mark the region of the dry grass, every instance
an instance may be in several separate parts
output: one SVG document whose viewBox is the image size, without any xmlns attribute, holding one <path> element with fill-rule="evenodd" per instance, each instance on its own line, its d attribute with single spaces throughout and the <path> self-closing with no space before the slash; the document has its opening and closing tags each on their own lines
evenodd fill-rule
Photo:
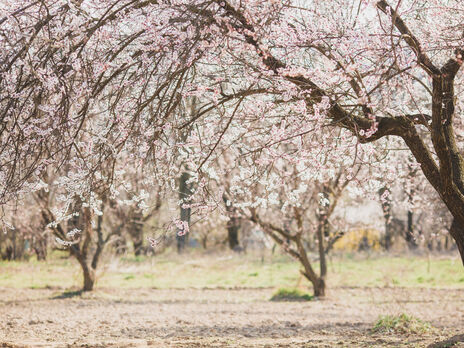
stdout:
<svg viewBox="0 0 464 348">
<path fill-rule="evenodd" d="M 433 329 L 430 323 L 422 321 L 422 320 L 413 316 L 403 313 L 396 315 L 389 315 L 381 316 L 372 329 L 372 333 L 382 333 L 407 334 L 424 334 L 429 332 Z"/>
</svg>

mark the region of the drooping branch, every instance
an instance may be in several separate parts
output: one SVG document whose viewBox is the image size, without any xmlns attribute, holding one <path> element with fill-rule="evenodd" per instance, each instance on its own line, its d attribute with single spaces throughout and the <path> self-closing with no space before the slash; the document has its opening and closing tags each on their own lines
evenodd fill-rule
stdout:
<svg viewBox="0 0 464 348">
<path fill-rule="evenodd" d="M 413 34 L 402 19 L 394 8 L 389 5 L 387 1 L 382 0 L 377 2 L 377 7 L 383 12 L 391 17 L 392 23 L 395 27 L 402 35 L 402 37 L 405 41 L 411 48 L 417 57 L 417 61 L 422 68 L 431 76 L 435 75 L 440 74 L 440 70 L 434 65 L 428 56 L 423 50 L 419 41 Z"/>
</svg>

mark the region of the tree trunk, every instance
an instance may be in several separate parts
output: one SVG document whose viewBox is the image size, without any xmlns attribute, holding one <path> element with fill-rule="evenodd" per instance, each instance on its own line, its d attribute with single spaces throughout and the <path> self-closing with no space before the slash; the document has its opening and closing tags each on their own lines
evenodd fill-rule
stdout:
<svg viewBox="0 0 464 348">
<path fill-rule="evenodd" d="M 84 266 L 81 265 L 83 270 L 83 279 L 84 283 L 83 284 L 83 291 L 92 291 L 94 286 L 95 280 L 95 271 L 86 265 Z"/>
<path fill-rule="evenodd" d="M 229 219 L 227 223 L 228 239 L 228 243 L 231 250 L 235 250 L 239 245 L 239 241 L 238 234 L 240 227 L 240 220 L 238 216 L 237 211 L 228 197 L 228 193 L 224 192 L 222 197 Z"/>
<path fill-rule="evenodd" d="M 134 255 L 137 256 L 139 256 L 143 254 L 144 253 L 143 242 L 144 241 L 137 240 L 133 242 L 134 251 Z"/>
<path fill-rule="evenodd" d="M 130 235 L 133 243 L 134 253 L 135 256 L 138 256 L 142 254 L 144 250 L 143 247 L 143 228 L 144 224 L 143 219 L 143 213 L 140 209 L 136 208 L 132 212 L 130 219 L 130 222 L 128 226 L 129 231 L 129 235 Z"/>
<path fill-rule="evenodd" d="M 326 284 L 325 279 L 327 275 L 327 265 L 324 242 L 324 237 L 327 232 L 328 235 L 328 224 L 327 215 L 323 214 L 319 216 L 319 223 L 317 231 L 318 244 L 320 265 L 320 277 L 313 283 L 314 291 L 314 295 L 317 297 L 325 297 L 325 292 Z"/>
<path fill-rule="evenodd" d="M 382 209 L 385 222 L 385 233 L 383 243 L 384 248 L 388 251 L 392 247 L 393 237 L 394 230 L 392 224 L 392 204 L 390 196 L 390 190 L 387 186 L 383 186 L 378 192 Z"/>
<path fill-rule="evenodd" d="M 407 228 L 405 231 L 405 239 L 410 250 L 417 248 L 417 244 L 414 236 L 413 215 L 413 211 L 408 209 L 407 216 Z M 412 156 L 409 156 L 409 162 L 408 166 L 409 170 L 409 177 L 412 178 L 416 176 L 416 170 L 411 164 L 413 160 Z M 408 201 L 410 205 L 413 205 L 415 190 L 410 188 L 407 192 Z"/>
<path fill-rule="evenodd" d="M 450 233 L 454 239 L 458 248 L 463 264 L 464 264 L 464 223 L 461 222 L 454 218 L 450 228 Z"/>
<path fill-rule="evenodd" d="M 327 229 L 327 222 L 326 215 L 321 215 L 323 216 L 319 216 L 319 223 L 317 231 L 318 246 L 320 265 L 320 274 L 321 278 L 324 278 L 327 274 L 327 266 L 325 250 L 324 244 L 324 235 Z"/>
<path fill-rule="evenodd" d="M 103 237 L 102 225 L 103 223 L 103 215 L 99 215 L 97 218 L 97 229 L 96 229 L 98 241 L 97 240 L 97 245 L 91 264 L 92 269 L 96 269 L 105 244 Z M 102 205 L 101 210 L 103 213 L 104 209 L 104 205 Z"/>
<path fill-rule="evenodd" d="M 230 217 L 228 222 L 227 224 L 228 236 L 228 240 L 229 246 L 231 250 L 235 250 L 239 245 L 238 236 L 238 234 L 240 227 L 239 219 L 237 217 L 233 216 L 231 217 Z"/>
<path fill-rule="evenodd" d="M 191 208 L 184 208 L 182 204 L 188 204 L 190 195 L 192 194 L 190 186 L 187 182 L 190 178 L 190 174 L 186 171 L 184 171 L 181 176 L 179 182 L 179 198 L 181 202 L 180 211 L 180 220 L 188 226 L 190 225 Z M 182 253 L 186 246 L 188 239 L 188 231 L 178 229 L 176 236 L 177 244 L 177 249 L 178 253 Z"/>
<path fill-rule="evenodd" d="M 177 244 L 177 249 L 178 253 L 182 253 L 185 249 L 188 241 L 188 232 L 185 231 L 178 228 L 176 236 Z M 190 221 L 190 207 L 189 209 L 185 209 L 181 207 L 180 216 L 180 221 L 185 222 L 189 225 Z"/>
<path fill-rule="evenodd" d="M 322 298 L 323 297 L 325 297 L 326 292 L 326 284 L 325 277 L 318 277 L 311 267 L 307 268 L 305 263 L 303 265 L 305 269 L 305 270 L 301 272 L 306 279 L 312 284 L 313 288 L 314 296 Z"/>
<path fill-rule="evenodd" d="M 312 283 L 314 290 L 314 295 L 317 297 L 325 297 L 326 293 L 325 294 L 326 286 L 325 279 L 323 278 L 318 278 L 317 281 L 313 282 Z"/>
<path fill-rule="evenodd" d="M 115 234 L 116 238 L 113 245 L 115 250 L 116 255 L 124 255 L 127 251 L 127 243 L 125 235 L 122 233 L 123 229 L 125 226 L 125 221 L 122 222 L 122 223 L 117 226 Z"/>
<path fill-rule="evenodd" d="M 47 240 L 48 239 L 44 238 L 32 242 L 33 246 L 32 247 L 36 255 L 38 261 L 45 261 L 47 256 Z"/>
<path fill-rule="evenodd" d="M 78 204 L 81 209 L 80 210 L 79 219 L 75 221 L 78 225 L 77 226 L 81 231 L 82 242 L 78 245 L 72 246 L 71 251 L 77 258 L 83 272 L 83 291 L 92 291 L 95 283 L 95 268 L 89 265 L 90 263 L 88 256 L 94 233 L 92 222 L 92 212 L 89 207 L 82 207 L 82 203 L 79 199 Z M 91 262 L 96 266 L 98 259 L 97 257 Z M 101 229 L 101 220 L 99 220 L 100 223 L 98 227 Z"/>
<path fill-rule="evenodd" d="M 406 233 L 405 237 L 408 247 L 410 250 L 415 249 L 417 248 L 417 244 L 414 236 L 413 223 L 413 212 L 409 210 L 408 209 L 407 216 L 407 228 L 405 232 Z"/>
<path fill-rule="evenodd" d="M 208 236 L 206 235 L 201 239 L 202 243 L 202 246 L 206 251 L 207 247 L 207 242 Z"/>
<path fill-rule="evenodd" d="M 76 258 L 78 262 L 81 267 L 83 276 L 83 287 L 82 291 L 92 291 L 94 286 L 95 280 L 95 269 L 91 268 L 88 264 L 86 259 L 82 253 L 78 245 L 72 245 L 69 250 L 72 255 Z"/>
</svg>

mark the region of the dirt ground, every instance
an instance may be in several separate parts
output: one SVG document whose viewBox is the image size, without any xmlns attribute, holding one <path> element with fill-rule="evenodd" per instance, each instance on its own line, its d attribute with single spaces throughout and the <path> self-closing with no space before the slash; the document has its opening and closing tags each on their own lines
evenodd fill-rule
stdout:
<svg viewBox="0 0 464 348">
<path fill-rule="evenodd" d="M 99 289 L 93 293 L 75 296 L 60 289 L 22 289 L 0 288 L 0 347 L 141 347 L 148 346 L 171 347 L 405 347 L 425 347 L 464 333 L 464 290 L 385 288 L 344 288 L 332 289 L 327 299 L 307 302 L 269 302 L 274 289 L 139 289 L 129 290 Z M 370 331 L 379 315 L 407 313 L 431 323 L 434 328 L 426 333 L 418 335 L 374 334 Z M 434 346 L 464 347 L 464 343 L 445 343 Z"/>
</svg>

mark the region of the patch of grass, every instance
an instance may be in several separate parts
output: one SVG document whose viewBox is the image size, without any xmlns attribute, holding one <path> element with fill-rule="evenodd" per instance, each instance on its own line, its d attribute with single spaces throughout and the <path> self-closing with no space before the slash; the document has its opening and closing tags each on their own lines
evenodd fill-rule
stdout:
<svg viewBox="0 0 464 348">
<path fill-rule="evenodd" d="M 421 334 L 429 332 L 433 328 L 430 324 L 419 319 L 415 317 L 402 313 L 398 315 L 388 315 L 380 317 L 373 327 L 371 331 L 374 333 L 384 333 L 407 334 Z"/>
<path fill-rule="evenodd" d="M 373 257 L 366 259 L 361 256 L 353 257 L 342 255 L 340 259 L 334 258 L 334 260 L 329 268 L 328 281 L 331 287 L 336 286 L 364 286 L 371 287 L 386 286 L 431 288 L 435 287 L 442 288 L 462 288 L 463 282 L 458 281 L 463 277 L 463 270 L 458 258 L 454 257 L 441 257 L 433 258 L 429 261 L 424 257 L 413 256 L 387 257 Z"/>
<path fill-rule="evenodd" d="M 227 254 L 213 254 L 187 253 L 183 255 L 165 253 L 152 257 L 142 256 L 138 257 L 110 258 L 103 261 L 97 270 L 98 287 L 105 288 L 206 288 L 222 287 L 231 288 L 237 287 L 258 288 L 293 288 L 298 284 L 310 286 L 308 282 L 300 276 L 300 265 L 289 257 L 278 253 L 273 254 L 249 253 L 245 255 Z M 334 256 L 330 262 L 327 282 L 330 288 L 337 287 L 379 287 L 388 286 L 426 288 L 464 288 L 464 275 L 462 265 L 457 257 L 427 259 L 423 257 L 386 257 L 382 255 L 371 255 L 369 259 L 350 254 Z M 82 286 L 82 270 L 74 258 L 63 259 L 65 252 L 53 252 L 45 262 L 32 259 L 28 262 L 0 261 L 0 287 L 29 288 L 44 288 L 48 287 L 66 289 Z M 314 263 L 314 268 L 319 268 L 318 263 Z"/>
<path fill-rule="evenodd" d="M 285 288 L 280 288 L 275 292 L 271 298 L 271 301 L 310 301 L 315 297 L 313 296 L 300 290 L 295 288 L 291 289 Z"/>
<path fill-rule="evenodd" d="M 129 274 L 125 276 L 124 279 L 125 280 L 130 280 L 135 278 L 135 275 L 131 274 Z"/>
</svg>

